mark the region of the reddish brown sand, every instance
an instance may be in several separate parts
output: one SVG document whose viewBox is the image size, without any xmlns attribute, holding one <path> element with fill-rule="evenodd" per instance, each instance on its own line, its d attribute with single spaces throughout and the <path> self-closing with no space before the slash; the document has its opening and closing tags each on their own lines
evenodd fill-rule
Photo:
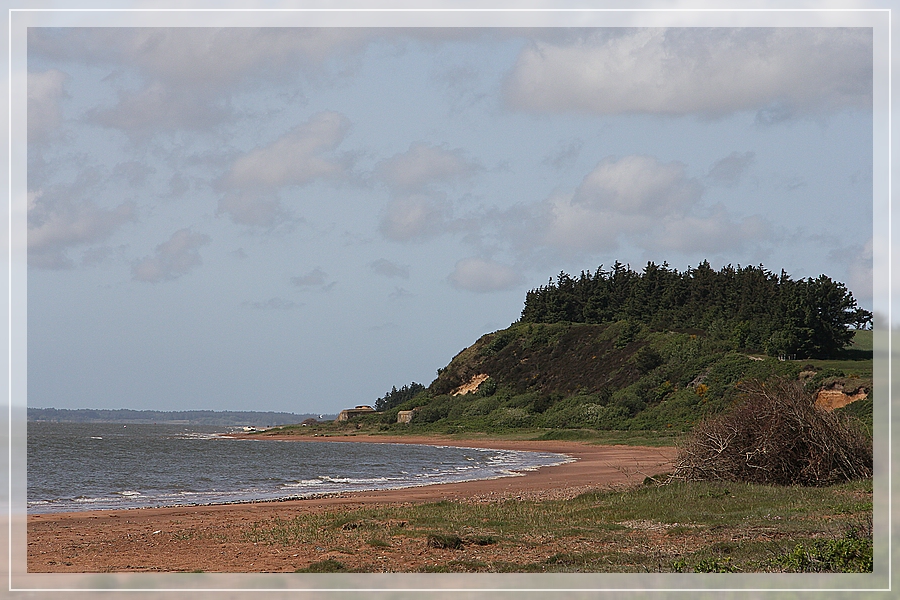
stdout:
<svg viewBox="0 0 900 600">
<path fill-rule="evenodd" d="M 370 571 L 417 571 L 428 549 L 424 539 L 405 538 L 389 551 L 363 543 L 338 557 L 323 547 L 254 543 L 243 534 L 255 523 L 262 524 L 277 519 L 290 520 L 306 514 L 353 509 L 374 505 L 434 502 L 444 500 L 479 503 L 506 499 L 545 500 L 569 498 L 590 490 L 640 484 L 646 476 L 668 471 L 676 449 L 627 446 L 601 446 L 565 441 L 451 440 L 436 438 L 402 438 L 354 436 L 329 438 L 334 441 L 387 442 L 449 445 L 563 453 L 575 458 L 574 462 L 528 472 L 524 476 L 392 490 L 353 493 L 311 499 L 276 502 L 33 515 L 28 516 L 28 572 L 132 572 L 136 571 L 291 572 L 331 557 L 353 567 Z M 502 547 L 486 546 L 478 548 L 485 560 L 490 552 L 503 553 Z M 303 437 L 304 442 L 330 441 L 326 439 Z"/>
</svg>

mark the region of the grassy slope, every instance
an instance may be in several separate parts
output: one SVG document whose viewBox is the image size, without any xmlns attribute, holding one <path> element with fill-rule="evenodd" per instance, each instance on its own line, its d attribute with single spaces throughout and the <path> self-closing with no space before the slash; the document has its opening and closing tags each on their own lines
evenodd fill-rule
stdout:
<svg viewBox="0 0 900 600">
<path fill-rule="evenodd" d="M 438 375 L 425 393 L 382 415 L 373 415 L 359 420 L 365 428 L 397 432 L 448 434 L 482 432 L 497 434 L 528 431 L 548 437 L 591 438 L 602 432 L 644 432 L 643 437 L 671 439 L 676 432 L 688 432 L 694 423 L 729 406 L 738 397 L 741 381 L 777 376 L 795 378 L 804 370 L 809 391 L 837 383 L 872 389 L 871 331 L 858 332 L 857 342 L 834 360 L 784 361 L 737 351 L 728 340 L 716 339 L 701 332 L 654 332 L 643 326 L 622 322 L 609 325 L 540 324 L 515 324 L 509 328 L 486 335 L 456 356 Z M 491 376 L 475 393 L 453 396 L 452 391 L 481 373 Z M 413 425 L 396 425 L 397 411 L 417 409 Z M 817 371 L 816 377 L 809 377 L 809 370 Z"/>
</svg>

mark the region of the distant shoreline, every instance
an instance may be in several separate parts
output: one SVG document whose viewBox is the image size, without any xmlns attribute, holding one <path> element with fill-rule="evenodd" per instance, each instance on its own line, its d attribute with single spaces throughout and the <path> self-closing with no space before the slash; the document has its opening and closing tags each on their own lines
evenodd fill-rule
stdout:
<svg viewBox="0 0 900 600">
<path fill-rule="evenodd" d="M 103 423 L 116 424 L 146 424 L 183 425 L 225 427 L 242 427 L 247 426 L 266 427 L 296 424 L 310 418 L 325 421 L 333 420 L 337 414 L 306 413 L 302 414 L 272 411 L 225 411 L 203 410 L 168 411 L 121 409 L 65 409 L 28 407 L 27 412 L 27 422 Z"/>
</svg>

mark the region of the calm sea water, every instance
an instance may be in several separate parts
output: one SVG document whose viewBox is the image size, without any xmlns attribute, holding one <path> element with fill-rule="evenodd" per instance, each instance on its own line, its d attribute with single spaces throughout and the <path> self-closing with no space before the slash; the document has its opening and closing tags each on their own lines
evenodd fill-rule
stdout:
<svg viewBox="0 0 900 600">
<path fill-rule="evenodd" d="M 28 426 L 28 468 L 27 493 L 29 513 L 38 513 L 273 500 L 353 491 L 413 487 L 422 485 L 513 476 L 544 466 L 567 462 L 569 457 L 559 454 L 500 450 L 347 442 L 303 442 L 264 440 L 237 440 L 224 437 L 225 428 L 178 425 L 134 425 L 30 422 Z"/>
</svg>

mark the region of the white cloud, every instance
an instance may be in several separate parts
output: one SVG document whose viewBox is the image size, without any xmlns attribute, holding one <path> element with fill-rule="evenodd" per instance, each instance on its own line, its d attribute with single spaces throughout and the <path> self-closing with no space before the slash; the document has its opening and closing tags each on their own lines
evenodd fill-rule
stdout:
<svg viewBox="0 0 900 600">
<path fill-rule="evenodd" d="M 94 66 L 112 67 L 118 73 L 136 73 L 141 80 L 138 88 L 121 90 L 118 103 L 114 107 L 91 113 L 93 118 L 104 125 L 119 128 L 132 135 L 153 134 L 162 130 L 183 129 L 200 130 L 212 127 L 233 114 L 228 99 L 261 81 L 292 84 L 301 71 L 313 76 L 323 76 L 329 60 L 356 54 L 378 33 L 364 28 L 259 28 L 237 27 L 216 28 L 162 27 L 130 28 L 30 28 L 28 43 L 30 56 L 59 61 L 78 61 Z"/>
<path fill-rule="evenodd" d="M 60 125 L 62 118 L 60 103 L 61 99 L 65 97 L 64 84 L 68 76 L 61 71 L 53 69 L 42 72 L 29 72 L 27 76 L 27 117 L 28 139 L 29 143 L 34 143 L 42 141 L 55 129 Z"/>
<path fill-rule="evenodd" d="M 735 151 L 715 163 L 710 169 L 706 178 L 716 185 L 721 185 L 727 187 L 732 187 L 738 184 L 744 172 L 754 161 L 756 153 L 749 151 L 741 153 Z"/>
<path fill-rule="evenodd" d="M 558 169 L 571 165 L 576 161 L 582 150 L 584 145 L 584 141 L 578 138 L 569 141 L 564 147 L 561 143 L 559 148 L 555 153 L 545 157 L 542 163 Z"/>
<path fill-rule="evenodd" d="M 596 251 L 616 249 L 619 244 L 619 239 L 624 231 L 631 231 L 640 228 L 640 220 L 632 219 L 634 224 L 614 213 L 597 210 L 583 204 L 573 202 L 570 194 L 556 194 L 546 200 L 543 207 L 546 217 L 539 219 L 537 225 L 543 230 L 538 238 L 528 237 L 519 243 L 544 245 L 562 249 Z M 526 232 L 534 227 L 523 227 Z"/>
<path fill-rule="evenodd" d="M 470 177 L 482 167 L 475 162 L 466 159 L 462 150 L 450 150 L 446 148 L 414 142 L 406 152 L 398 154 L 377 164 L 374 172 L 376 177 L 385 183 L 393 195 L 382 214 L 379 229 L 384 236 L 395 241 L 423 240 L 447 231 L 455 226 L 451 219 L 452 203 L 444 192 L 434 189 L 440 184 L 455 184 Z"/>
<path fill-rule="evenodd" d="M 309 272 L 300 276 L 291 277 L 291 282 L 296 286 L 300 287 L 321 286 L 325 285 L 328 276 L 325 272 L 318 268 L 316 268 Z"/>
<path fill-rule="evenodd" d="M 409 265 L 400 265 L 386 259 L 382 258 L 369 263 L 370 268 L 376 273 L 385 277 L 392 278 L 396 278 L 409 279 Z"/>
<path fill-rule="evenodd" d="M 267 146 L 258 148 L 238 158 L 233 164 L 225 180 L 230 184 L 242 188 L 257 186 L 275 188 L 290 185 L 303 185 L 319 178 L 338 177 L 346 172 L 347 162 L 338 158 L 323 156 L 328 152 L 335 150 L 345 137 L 350 125 L 345 116 L 335 112 L 323 112 L 315 115 L 306 122 L 297 126 L 288 133 Z"/>
<path fill-rule="evenodd" d="M 74 266 L 67 253 L 70 248 L 102 241 L 108 238 L 122 225 L 136 219 L 136 206 L 130 202 L 125 202 L 112 209 L 100 208 L 89 200 L 74 200 L 64 195 L 65 190 L 55 190 L 47 195 L 41 189 L 28 192 L 28 223 L 27 230 L 29 266 L 58 269 Z"/>
<path fill-rule="evenodd" d="M 189 191 L 191 187 L 191 183 L 188 178 L 178 171 L 170 177 L 168 184 L 169 190 L 167 194 L 169 198 L 176 198 L 184 194 Z"/>
<path fill-rule="evenodd" d="M 412 194 L 395 198 L 389 202 L 385 209 L 380 222 L 379 229 L 384 236 L 395 241 L 409 241 L 426 239 L 442 232 L 446 229 L 449 218 L 450 210 L 445 196 L 438 194 Z"/>
<path fill-rule="evenodd" d="M 716 207 L 705 216 L 681 215 L 674 215 L 664 220 L 661 227 L 650 229 L 643 238 L 642 244 L 645 248 L 655 250 L 673 250 L 686 253 L 695 252 L 712 253 L 739 250 L 755 243 L 763 243 L 774 236 L 773 228 L 767 220 L 757 216 L 750 216 L 738 219 L 732 216 L 723 207 Z"/>
<path fill-rule="evenodd" d="M 279 188 L 304 185 L 319 179 L 339 179 L 349 174 L 349 160 L 329 154 L 342 142 L 350 126 L 349 121 L 341 114 L 334 112 L 323 112 L 317 114 L 268 145 L 257 148 L 237 158 L 232 164 L 227 174 L 217 183 L 217 188 L 224 193 L 218 204 L 218 212 L 227 214 L 238 224 L 272 227 L 291 219 L 291 212 L 282 206 L 276 192 Z"/>
<path fill-rule="evenodd" d="M 169 240 L 158 245 L 153 254 L 137 261 L 132 266 L 132 275 L 135 280 L 154 283 L 176 279 L 202 264 L 199 252 L 200 247 L 211 242 L 208 235 L 193 232 L 186 228 L 175 232 Z"/>
<path fill-rule="evenodd" d="M 710 116 L 719 116 L 738 111 L 768 111 L 781 116 L 846 108 L 870 110 L 872 105 L 873 41 L 871 29 L 809 28 L 710 28 L 655 29 L 594 30 L 575 39 L 535 42 L 523 50 L 505 83 L 505 95 L 510 107 L 532 111 L 575 111 L 601 114 L 644 113 L 679 115 L 697 113 Z"/>
<path fill-rule="evenodd" d="M 873 251 L 875 238 L 871 237 L 863 243 L 836 247 L 828 253 L 828 258 L 838 264 L 843 264 L 848 272 L 846 283 L 857 300 L 868 302 L 873 300 L 874 279 L 873 274 L 875 257 Z M 824 240 L 833 243 L 833 239 Z"/>
<path fill-rule="evenodd" d="M 617 248 L 622 237 L 638 235 L 645 231 L 655 229 L 664 217 L 687 212 L 700 201 L 703 187 L 685 174 L 685 166 L 679 162 L 662 163 L 653 157 L 634 155 L 619 158 L 611 157 L 602 160 L 582 181 L 572 194 L 557 193 L 545 200 L 541 211 L 532 212 L 546 224 L 541 241 L 554 247 L 586 251 L 610 250 Z"/>
<path fill-rule="evenodd" d="M 433 184 L 457 180 L 469 176 L 480 167 L 476 164 L 467 160 L 461 150 L 451 150 L 422 143 L 413 143 L 407 152 L 398 154 L 376 165 L 375 173 L 391 188 L 400 191 L 420 191 Z"/>
<path fill-rule="evenodd" d="M 281 203 L 277 195 L 271 192 L 239 190 L 227 193 L 219 199 L 217 213 L 219 214 L 226 213 L 236 224 L 271 228 L 291 220 L 291 213 Z"/>
<path fill-rule="evenodd" d="M 137 161 L 127 161 L 118 164 L 113 168 L 112 175 L 115 178 L 125 180 L 133 187 L 143 186 L 151 175 L 155 174 L 156 169 L 147 165 L 143 162 Z"/>
<path fill-rule="evenodd" d="M 699 184 L 685 175 L 685 165 L 679 162 L 661 163 L 653 157 L 634 155 L 620 158 L 609 157 L 601 161 L 583 180 L 575 192 L 573 203 L 584 205 L 594 209 L 627 214 L 658 215 L 691 205 L 699 199 L 702 190 Z"/>
<path fill-rule="evenodd" d="M 146 87 L 136 91 L 119 91 L 118 102 L 113 108 L 94 109 L 88 113 L 89 118 L 103 126 L 123 130 L 132 135 L 145 134 L 151 135 L 162 130 L 176 130 L 180 129 L 197 131 L 211 128 L 228 117 L 228 111 L 224 105 L 212 99 L 201 98 L 201 93 L 194 90 L 167 86 L 160 82 L 153 82 Z"/>
<path fill-rule="evenodd" d="M 566 255 L 614 251 L 624 244 L 636 246 L 646 251 L 667 251 L 715 253 L 741 249 L 775 236 L 771 223 L 757 216 L 737 217 L 721 206 L 708 207 L 702 202 L 703 188 L 695 179 L 688 177 L 685 166 L 677 162 L 663 163 L 648 155 L 604 159 L 587 175 L 573 192 L 559 191 L 529 210 L 522 209 L 508 215 L 519 220 L 513 227 L 505 224 L 515 246 L 532 250 L 548 250 Z"/>
<path fill-rule="evenodd" d="M 473 257 L 459 261 L 447 280 L 456 288 L 476 292 L 490 292 L 508 290 L 520 284 L 524 279 L 511 267 L 486 259 Z"/>
</svg>

